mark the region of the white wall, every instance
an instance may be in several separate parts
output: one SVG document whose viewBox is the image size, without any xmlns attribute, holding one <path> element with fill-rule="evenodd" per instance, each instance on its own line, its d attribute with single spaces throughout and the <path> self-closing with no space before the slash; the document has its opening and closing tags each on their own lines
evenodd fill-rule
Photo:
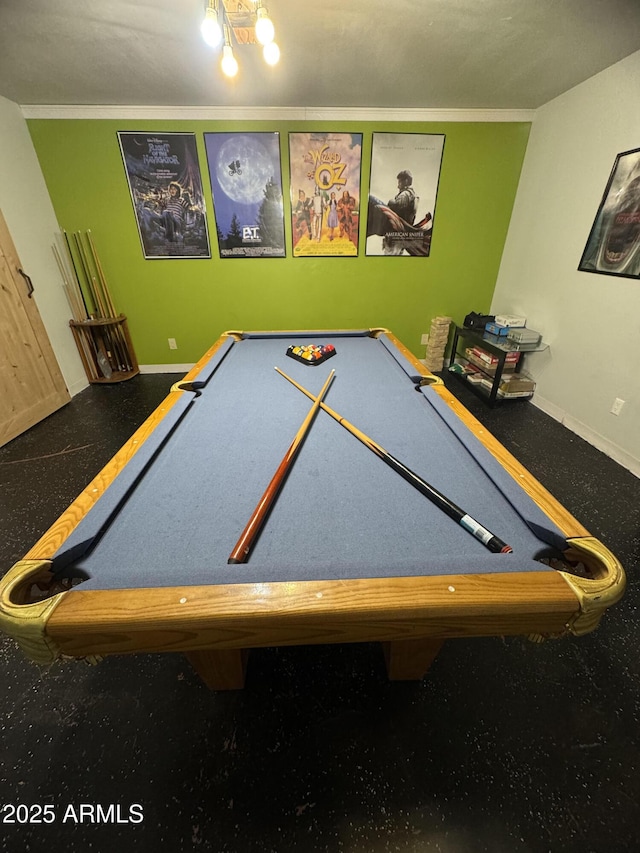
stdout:
<svg viewBox="0 0 640 853">
<path fill-rule="evenodd" d="M 59 228 L 34 148 L 20 106 L 0 96 L 0 206 L 24 268 L 31 278 L 35 287 L 34 297 L 69 391 L 73 395 L 88 384 L 68 323 L 71 315 L 62 287 L 62 281 L 52 250 L 55 235 Z"/>
<path fill-rule="evenodd" d="M 640 477 L 640 280 L 576 271 L 617 154 L 640 146 L 640 52 L 636 53 L 538 109 L 533 125 L 493 301 L 491 312 L 525 314 L 528 326 L 541 332 L 550 347 L 548 352 L 527 356 L 528 364 L 538 383 L 534 402 Z M 610 410 L 615 397 L 626 401 L 621 414 L 615 417 Z"/>
</svg>

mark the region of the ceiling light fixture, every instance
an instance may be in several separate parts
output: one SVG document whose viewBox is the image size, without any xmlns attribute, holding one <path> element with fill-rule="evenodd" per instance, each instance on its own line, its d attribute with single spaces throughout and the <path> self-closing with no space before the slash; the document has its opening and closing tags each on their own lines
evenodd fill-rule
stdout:
<svg viewBox="0 0 640 853">
<path fill-rule="evenodd" d="M 202 22 L 200 28 L 203 39 L 208 45 L 215 48 L 219 45 L 222 40 L 222 30 L 220 26 L 218 9 L 216 0 L 208 0 L 205 11 L 205 17 Z"/>
<path fill-rule="evenodd" d="M 257 18 L 255 26 L 255 32 L 258 42 L 262 45 L 266 45 L 273 42 L 275 35 L 275 29 L 271 20 L 268 16 L 267 9 L 260 3 L 257 9 Z"/>
<path fill-rule="evenodd" d="M 236 75 L 238 70 L 238 63 L 234 55 L 232 44 L 232 36 L 237 46 L 248 44 L 261 45 L 263 49 L 263 58 L 267 64 L 273 66 L 280 60 L 280 49 L 274 40 L 275 29 L 267 10 L 261 0 L 205 0 L 205 16 L 201 26 L 201 33 L 204 40 L 208 45 L 214 48 L 223 42 L 221 66 L 225 75 L 232 77 Z"/>
<path fill-rule="evenodd" d="M 233 77 L 237 74 L 238 68 L 238 64 L 233 53 L 228 34 L 228 28 L 225 26 L 225 43 L 223 47 L 223 53 L 221 63 L 221 67 L 224 74 L 229 77 Z"/>
<path fill-rule="evenodd" d="M 280 56 L 280 50 L 277 44 L 273 41 L 263 47 L 263 56 L 266 63 L 272 66 L 276 64 L 279 60 Z"/>
</svg>

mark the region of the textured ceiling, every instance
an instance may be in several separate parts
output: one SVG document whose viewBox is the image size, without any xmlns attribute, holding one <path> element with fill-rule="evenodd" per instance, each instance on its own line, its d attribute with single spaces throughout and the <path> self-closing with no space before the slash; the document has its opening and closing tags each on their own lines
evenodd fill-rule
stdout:
<svg viewBox="0 0 640 853">
<path fill-rule="evenodd" d="M 257 46 L 241 46 L 236 51 L 241 71 L 232 83 L 219 71 L 219 56 L 203 43 L 198 29 L 204 7 L 201 0 L 0 0 L 0 95 L 23 105 L 126 105 L 220 107 L 342 107 L 414 109 L 534 109 L 640 48 L 640 0 L 355 0 L 266 0 L 283 57 L 275 70 L 265 66 Z"/>
</svg>

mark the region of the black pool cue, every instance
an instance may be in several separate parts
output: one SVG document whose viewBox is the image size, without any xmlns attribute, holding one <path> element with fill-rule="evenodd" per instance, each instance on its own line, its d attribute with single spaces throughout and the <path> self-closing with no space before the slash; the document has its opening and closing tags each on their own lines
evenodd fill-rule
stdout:
<svg viewBox="0 0 640 853">
<path fill-rule="evenodd" d="M 272 506 L 273 505 L 300 448 L 304 438 L 310 428 L 314 418 L 336 372 L 332 370 L 318 395 L 307 392 L 314 403 L 298 431 L 246 526 L 228 559 L 228 564 L 237 564 L 246 562 L 252 547 Z"/>
<path fill-rule="evenodd" d="M 447 515 L 494 553 L 512 553 L 512 548 L 469 515 L 462 509 L 394 457 L 372 439 L 321 401 L 319 406 L 353 435 L 409 483 Z M 276 366 L 276 371 L 307 396 L 314 399 L 314 395 L 282 371 Z"/>
</svg>

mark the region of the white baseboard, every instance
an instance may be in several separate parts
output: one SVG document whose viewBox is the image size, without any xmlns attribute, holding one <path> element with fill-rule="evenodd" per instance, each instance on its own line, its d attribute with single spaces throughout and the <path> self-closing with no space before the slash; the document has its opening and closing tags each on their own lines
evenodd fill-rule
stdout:
<svg viewBox="0 0 640 853">
<path fill-rule="evenodd" d="M 193 363 L 189 364 L 161 364 L 139 365 L 140 373 L 146 374 L 169 373 L 177 373 L 183 375 L 189 372 L 194 365 Z"/>
<path fill-rule="evenodd" d="M 537 407 L 558 421 L 570 430 L 609 457 L 640 479 L 640 461 L 624 450 L 567 413 L 559 407 L 537 394 L 530 401 Z"/>
<path fill-rule="evenodd" d="M 67 387 L 69 393 L 72 398 L 89 386 L 89 381 L 85 379 L 81 379 L 71 383 Z"/>
</svg>

